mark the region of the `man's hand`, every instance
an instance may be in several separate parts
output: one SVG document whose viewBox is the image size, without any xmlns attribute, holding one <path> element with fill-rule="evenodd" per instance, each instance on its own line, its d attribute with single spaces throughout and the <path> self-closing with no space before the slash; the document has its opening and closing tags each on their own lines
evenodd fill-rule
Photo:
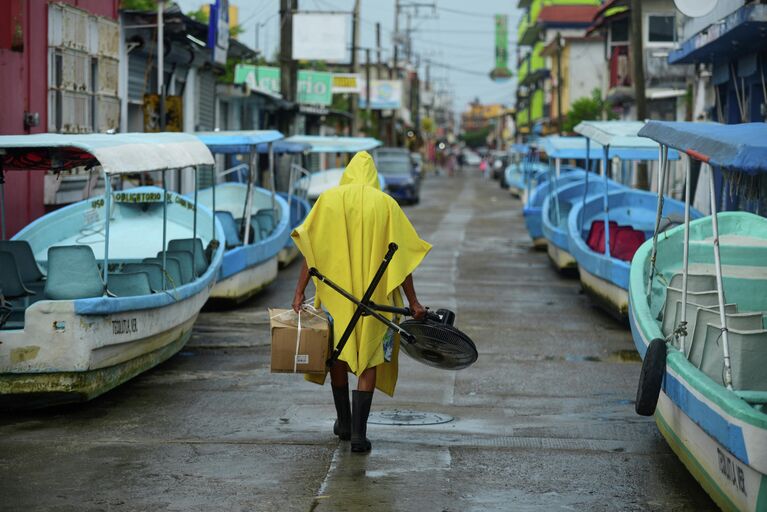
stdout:
<svg viewBox="0 0 767 512">
<path fill-rule="evenodd" d="M 410 302 L 409 308 L 414 319 L 418 320 L 422 320 L 426 315 L 426 310 L 418 301 Z"/>
<path fill-rule="evenodd" d="M 293 300 L 292 305 L 293 310 L 297 313 L 299 313 L 305 300 L 305 296 L 303 292 L 299 292 L 297 291 L 295 295 Z"/>
</svg>

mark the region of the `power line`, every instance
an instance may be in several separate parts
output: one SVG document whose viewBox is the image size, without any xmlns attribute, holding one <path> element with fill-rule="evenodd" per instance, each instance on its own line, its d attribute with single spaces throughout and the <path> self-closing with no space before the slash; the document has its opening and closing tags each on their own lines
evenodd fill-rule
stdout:
<svg viewBox="0 0 767 512">
<path fill-rule="evenodd" d="M 489 19 L 494 19 L 494 15 L 490 15 L 467 11 L 437 6 L 435 8 L 439 11 L 456 14 L 460 14 L 465 16 L 469 16 L 482 18 Z"/>
</svg>

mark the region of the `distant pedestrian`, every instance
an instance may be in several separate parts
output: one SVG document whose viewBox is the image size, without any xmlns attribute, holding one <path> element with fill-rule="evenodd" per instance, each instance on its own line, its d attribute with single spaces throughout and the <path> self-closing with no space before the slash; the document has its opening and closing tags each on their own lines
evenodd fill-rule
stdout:
<svg viewBox="0 0 767 512">
<path fill-rule="evenodd" d="M 365 151 L 356 154 L 347 167 L 339 185 L 322 193 L 303 223 L 292 232 L 294 242 L 305 258 L 298 281 L 292 307 L 298 313 L 305 299 L 305 289 L 309 281 L 308 267 L 315 267 L 329 279 L 359 298 L 363 296 L 390 244 L 394 241 L 399 247 L 370 300 L 376 304 L 401 306 L 400 286 L 404 292 L 414 318 L 421 319 L 426 315 L 425 308 L 418 302 L 411 274 L 432 247 L 420 238 L 402 210 L 392 198 L 380 190 L 378 175 L 372 157 Z M 330 369 L 332 390 L 337 416 L 333 431 L 342 440 L 351 440 L 352 452 L 368 452 L 372 445 L 366 437 L 366 426 L 375 387 L 390 396 L 394 393 L 398 372 L 399 338 L 380 321 L 371 317 L 361 317 L 342 352 Z M 323 283 L 315 281 L 317 289 L 315 306 L 328 310 L 334 325 L 334 346 L 338 344 L 341 335 L 353 316 L 356 306 Z M 351 406 L 349 402 L 348 374 L 351 370 L 358 378 L 357 390 L 353 392 Z M 326 375 L 318 377 L 307 375 L 306 379 L 323 385 Z"/>
</svg>

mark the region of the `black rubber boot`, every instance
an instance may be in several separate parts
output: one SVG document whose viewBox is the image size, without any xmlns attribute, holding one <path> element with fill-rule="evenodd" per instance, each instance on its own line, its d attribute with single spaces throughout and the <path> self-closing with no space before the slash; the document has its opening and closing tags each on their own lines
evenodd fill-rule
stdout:
<svg viewBox="0 0 767 512">
<path fill-rule="evenodd" d="M 354 390 L 352 394 L 352 417 L 351 440 L 351 451 L 361 453 L 367 452 L 371 450 L 371 443 L 366 437 L 366 428 L 373 396 L 373 392 L 358 391 Z"/>
<path fill-rule="evenodd" d="M 338 436 L 341 440 L 348 441 L 351 437 L 351 410 L 349 398 L 349 390 L 348 385 L 341 387 L 336 387 L 332 386 L 333 397 L 337 414 L 337 418 L 333 427 L 333 433 Z"/>
</svg>

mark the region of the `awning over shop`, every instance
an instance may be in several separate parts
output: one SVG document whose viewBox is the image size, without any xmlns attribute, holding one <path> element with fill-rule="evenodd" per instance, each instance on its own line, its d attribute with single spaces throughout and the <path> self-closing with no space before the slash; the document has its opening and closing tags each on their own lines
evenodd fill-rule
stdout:
<svg viewBox="0 0 767 512">
<path fill-rule="evenodd" d="M 639 131 L 639 135 L 684 152 L 696 159 L 724 169 L 754 174 L 767 172 L 767 123 L 751 123 L 728 125 L 711 122 L 672 122 L 650 121 Z"/>
<path fill-rule="evenodd" d="M 0 158 L 6 170 L 67 170 L 76 167 L 101 165 L 106 174 L 121 174 L 168 170 L 201 165 L 213 165 L 214 159 L 208 148 L 194 135 L 182 133 L 163 132 L 155 133 L 97 134 L 78 135 L 47 133 L 30 135 L 0 136 Z"/>
<path fill-rule="evenodd" d="M 723 60 L 731 60 L 751 53 L 763 51 L 767 44 L 767 4 L 750 4 L 745 5 L 718 22 L 708 26 L 681 44 L 680 48 L 670 53 L 668 60 L 670 64 L 688 64 L 700 62 L 713 62 Z"/>
</svg>

